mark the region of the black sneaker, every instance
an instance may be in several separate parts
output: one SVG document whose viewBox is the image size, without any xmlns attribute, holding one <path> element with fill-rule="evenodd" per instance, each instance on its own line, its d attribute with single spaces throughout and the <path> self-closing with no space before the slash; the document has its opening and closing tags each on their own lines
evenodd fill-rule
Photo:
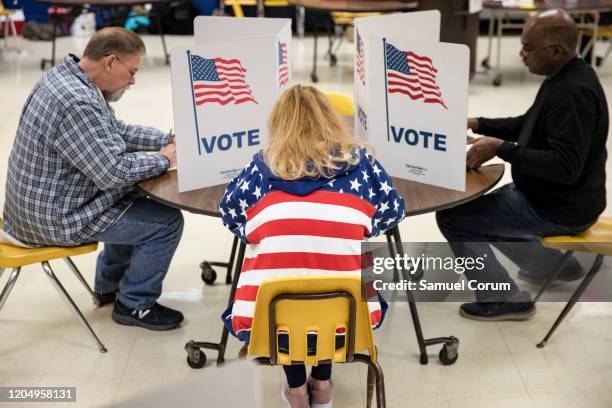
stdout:
<svg viewBox="0 0 612 408">
<path fill-rule="evenodd" d="M 555 281 L 570 282 L 578 280 L 585 276 L 586 272 L 577 260 L 573 258 L 569 258 L 564 264 L 560 272 L 555 279 Z M 518 278 L 526 282 L 538 285 L 544 284 L 547 280 L 555 271 L 551 271 L 545 274 L 541 273 L 536 273 L 526 270 L 521 269 L 518 273 Z"/>
<path fill-rule="evenodd" d="M 517 320 L 526 320 L 535 314 L 535 303 L 530 302 L 483 302 L 465 303 L 460 306 L 460 315 L 466 318 L 483 321 L 494 321 Z"/>
<path fill-rule="evenodd" d="M 93 300 L 94 304 L 100 307 L 113 303 L 116 299 L 117 291 L 115 291 L 107 293 L 103 293 L 95 292 L 94 290 L 93 296 Z"/>
<path fill-rule="evenodd" d="M 124 305 L 117 299 L 114 304 L 112 315 L 113 320 L 119 324 L 139 326 L 151 330 L 170 330 L 179 326 L 184 319 L 183 313 L 156 303 L 149 308 L 140 310 L 130 308 Z"/>
</svg>

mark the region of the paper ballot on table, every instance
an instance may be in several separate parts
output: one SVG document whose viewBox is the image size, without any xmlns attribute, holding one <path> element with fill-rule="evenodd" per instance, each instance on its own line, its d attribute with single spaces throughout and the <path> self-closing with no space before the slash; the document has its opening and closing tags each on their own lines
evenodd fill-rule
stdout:
<svg viewBox="0 0 612 408">
<path fill-rule="evenodd" d="M 216 32 L 202 29 L 196 24 L 199 44 L 187 47 L 177 47 L 171 51 L 174 116 L 177 142 L 177 155 L 179 192 L 226 183 L 232 179 L 264 144 L 267 138 L 267 119 L 278 96 L 289 86 L 291 33 L 290 20 L 281 20 L 283 24 L 268 24 L 265 18 L 259 25 L 259 31 L 250 38 L 241 38 L 233 33 L 240 30 L 240 24 L 235 24 L 238 19 L 210 18 L 224 21 L 223 31 L 218 24 Z M 214 41 L 214 36 L 218 37 L 223 32 L 223 42 Z M 202 23 L 207 18 L 197 18 L 195 23 Z"/>
<path fill-rule="evenodd" d="M 415 19 L 411 22 L 405 19 L 404 26 L 420 27 L 399 35 L 381 34 L 381 29 L 370 30 L 371 23 L 365 24 L 356 19 L 355 94 L 356 108 L 355 127 L 358 136 L 365 139 L 375 147 L 377 156 L 391 175 L 452 189 L 465 190 L 465 141 L 469 68 L 469 50 L 465 45 L 438 43 L 439 22 L 435 23 L 436 14 L 427 13 L 409 13 Z M 424 33 L 430 26 L 436 29 L 435 33 Z M 377 17 L 382 24 L 385 16 Z"/>
</svg>

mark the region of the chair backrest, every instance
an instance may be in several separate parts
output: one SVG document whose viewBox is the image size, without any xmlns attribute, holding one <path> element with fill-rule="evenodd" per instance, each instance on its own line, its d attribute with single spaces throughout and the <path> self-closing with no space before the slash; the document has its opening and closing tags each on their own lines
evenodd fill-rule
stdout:
<svg viewBox="0 0 612 408">
<path fill-rule="evenodd" d="M 225 0 L 224 5 L 232 6 L 232 9 L 234 13 L 234 16 L 240 18 L 245 17 L 244 12 L 241 6 L 253 6 L 257 5 L 257 0 Z M 287 0 L 264 0 L 264 6 L 269 7 L 281 7 L 290 6 Z"/>
<path fill-rule="evenodd" d="M 384 14 L 380 12 L 331 12 L 330 14 L 333 22 L 337 25 L 348 26 L 354 24 L 354 19 L 359 18 L 368 17 L 382 15 Z"/>
<path fill-rule="evenodd" d="M 258 291 L 248 350 L 249 355 L 270 358 L 271 364 L 290 365 L 294 363 L 302 363 L 306 365 L 316 365 L 320 362 L 329 362 L 334 363 L 352 361 L 354 352 L 368 350 L 372 361 L 377 361 L 367 301 L 362 300 L 362 284 L 359 276 L 309 276 L 272 279 L 262 283 Z M 281 351 L 278 342 L 279 333 L 288 335 L 288 348 Z M 316 350 L 308 349 L 308 333 L 316 333 Z M 340 346 L 336 345 L 337 333 L 344 332 L 344 340 Z"/>
<path fill-rule="evenodd" d="M 326 93 L 325 94 L 333 106 L 339 111 L 341 115 L 345 116 L 349 116 L 354 115 L 354 106 L 352 101 L 350 97 L 346 95 L 338 93 Z"/>
</svg>

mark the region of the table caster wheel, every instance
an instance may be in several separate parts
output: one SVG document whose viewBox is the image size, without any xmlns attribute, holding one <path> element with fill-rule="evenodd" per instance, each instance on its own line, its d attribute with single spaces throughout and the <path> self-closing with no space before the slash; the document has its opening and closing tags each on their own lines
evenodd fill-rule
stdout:
<svg viewBox="0 0 612 408">
<path fill-rule="evenodd" d="M 204 367 L 206 363 L 206 356 L 204 352 L 200 348 L 190 347 L 186 347 L 187 352 L 188 354 L 186 359 L 187 363 L 190 367 L 195 369 L 199 369 Z"/>
<path fill-rule="evenodd" d="M 213 285 L 217 277 L 217 273 L 216 272 L 208 262 L 204 261 L 200 264 L 200 268 L 202 269 L 201 278 L 207 285 Z"/>
<path fill-rule="evenodd" d="M 317 83 L 318 81 L 318 77 L 317 75 L 313 73 L 312 75 L 311 73 L 311 79 L 313 83 Z"/>
<path fill-rule="evenodd" d="M 488 58 L 484 58 L 481 62 L 481 66 L 486 69 L 489 69 L 490 67 L 489 62 L 489 58 L 487 57 Z"/>
<path fill-rule="evenodd" d="M 439 358 L 440 362 L 444 365 L 452 365 L 457 361 L 458 357 L 458 351 L 459 343 L 457 339 L 453 339 L 455 340 L 445 343 L 441 350 L 440 349 Z"/>
<path fill-rule="evenodd" d="M 496 87 L 500 86 L 502 82 L 502 78 L 501 75 L 499 76 L 497 76 L 493 79 L 492 84 Z"/>
</svg>

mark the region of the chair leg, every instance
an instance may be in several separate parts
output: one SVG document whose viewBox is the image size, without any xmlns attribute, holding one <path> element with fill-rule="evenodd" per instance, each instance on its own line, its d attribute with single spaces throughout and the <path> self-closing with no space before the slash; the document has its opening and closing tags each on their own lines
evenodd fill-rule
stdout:
<svg viewBox="0 0 612 408">
<path fill-rule="evenodd" d="M 537 344 L 537 348 L 543 348 L 557 328 L 582 295 L 598 272 L 603 262 L 604 255 L 598 254 L 591 268 L 566 305 L 543 340 Z"/>
<path fill-rule="evenodd" d="M 612 38 L 610 39 L 609 40 L 610 44 L 609 44 L 607 49 L 606 52 L 602 58 L 600 67 L 603 66 L 603 65 L 609 56 L 612 51 Z"/>
<path fill-rule="evenodd" d="M 368 365 L 367 380 L 367 396 L 366 403 L 367 408 L 371 408 L 372 402 L 372 398 L 375 385 L 373 369 Z"/>
<path fill-rule="evenodd" d="M 4 28 L 4 49 L 7 50 L 8 48 L 8 33 L 9 25 L 8 16 L 5 16 L 3 20 Z"/>
<path fill-rule="evenodd" d="M 14 20 L 12 17 L 8 17 L 12 33 L 12 37 L 14 42 L 16 51 L 19 53 L 20 51 L 17 32 Z"/>
<path fill-rule="evenodd" d="M 18 268 L 14 268 L 0 296 L 0 310 L 2 309 L 20 273 L 21 267 L 16 267 Z M 4 270 L 5 269 L 0 269 L 0 276 Z"/>
<path fill-rule="evenodd" d="M 591 49 L 593 45 L 593 39 L 591 36 L 591 38 L 584 48 L 583 49 L 580 55 L 580 57 L 584 59 L 588 53 Z"/>
<path fill-rule="evenodd" d="M 88 322 L 79 309 L 55 275 L 48 262 L 44 261 L 42 264 L 44 270 L 53 285 L 78 319 L 81 323 L 88 331 L 97 344 L 100 352 L 104 353 L 108 351 L 107 350 L 98 337 Z"/>
<path fill-rule="evenodd" d="M 535 304 L 544 292 L 549 286 L 552 281 L 559 275 L 561 271 L 563 266 L 566 262 L 573 254 L 574 251 L 566 251 L 557 265 L 554 273 L 547 279 L 538 292 L 533 301 Z"/>
<path fill-rule="evenodd" d="M 373 376 L 376 387 L 376 392 L 377 408 L 386 408 L 386 396 L 384 384 L 384 375 L 382 369 L 378 363 L 371 361 L 370 357 L 366 355 L 362 354 L 354 354 L 354 361 L 358 361 L 363 363 L 368 366 L 368 387 L 371 380 Z M 367 393 L 370 395 L 368 399 L 367 404 L 368 408 L 372 407 L 371 406 L 371 394 Z"/>
<path fill-rule="evenodd" d="M 71 270 L 77 278 L 85 288 L 92 297 L 95 297 L 93 291 L 90 286 L 84 278 L 70 257 L 63 258 Z"/>
</svg>

